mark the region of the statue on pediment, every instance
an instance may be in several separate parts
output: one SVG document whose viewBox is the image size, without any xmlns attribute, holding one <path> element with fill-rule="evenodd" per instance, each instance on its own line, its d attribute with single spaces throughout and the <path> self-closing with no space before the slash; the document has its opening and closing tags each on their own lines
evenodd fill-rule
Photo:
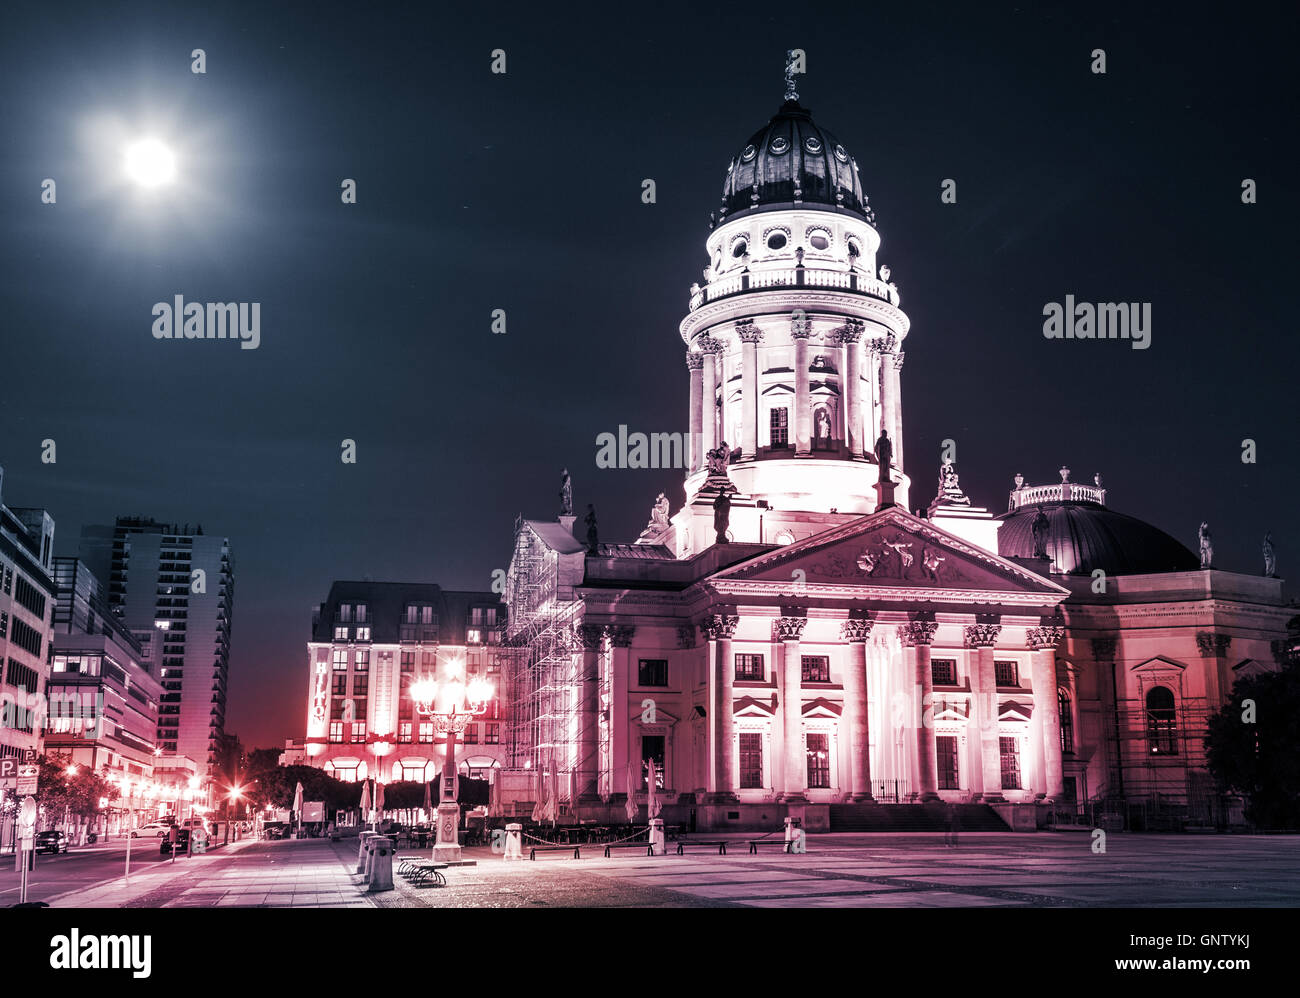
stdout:
<svg viewBox="0 0 1300 998">
<path fill-rule="evenodd" d="M 1047 547 L 1050 526 L 1050 522 L 1041 505 L 1031 525 L 1034 546 L 1032 555 L 1036 558 L 1048 558 Z"/>
<path fill-rule="evenodd" d="M 717 544 L 728 544 L 727 530 L 728 531 L 731 500 L 728 491 L 724 489 L 719 492 L 713 503 L 714 511 L 714 526 Z"/>
<path fill-rule="evenodd" d="M 1270 578 L 1276 578 L 1276 557 L 1271 532 L 1267 532 L 1265 536 L 1262 547 L 1265 565 L 1264 572 L 1265 577 Z"/>
<path fill-rule="evenodd" d="M 927 546 L 923 549 L 922 556 L 922 565 L 924 573 L 927 577 L 936 582 L 938 581 L 938 574 L 945 557 L 941 555 L 934 548 Z"/>
<path fill-rule="evenodd" d="M 572 486 L 570 474 L 567 468 L 562 469 L 562 481 L 560 493 L 561 503 L 560 515 L 573 515 Z"/>
<path fill-rule="evenodd" d="M 965 496 L 959 484 L 959 477 L 950 458 L 943 458 L 939 475 L 938 492 L 936 498 L 936 505 L 970 505 L 970 498 Z"/>
<path fill-rule="evenodd" d="M 1198 539 L 1200 559 L 1200 566 L 1203 570 L 1212 568 L 1213 547 L 1208 522 L 1202 521 L 1198 531 Z"/>
<path fill-rule="evenodd" d="M 710 478 L 718 477 L 723 478 L 728 478 L 728 464 L 730 457 L 730 449 L 725 440 L 720 442 L 718 446 L 707 451 L 706 455 L 708 476 Z"/>
<path fill-rule="evenodd" d="M 875 455 L 879 469 L 879 481 L 884 482 L 892 482 L 890 471 L 892 464 L 893 445 L 886 430 L 882 428 L 881 433 L 875 444 Z"/>
</svg>

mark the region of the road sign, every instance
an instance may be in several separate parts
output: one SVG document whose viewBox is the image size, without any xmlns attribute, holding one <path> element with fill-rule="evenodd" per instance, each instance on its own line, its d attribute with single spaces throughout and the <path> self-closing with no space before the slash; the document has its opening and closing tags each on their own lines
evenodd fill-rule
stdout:
<svg viewBox="0 0 1300 998">
<path fill-rule="evenodd" d="M 18 760 L 11 758 L 4 758 L 0 760 L 0 782 L 12 786 L 17 777 L 19 765 Z"/>
<path fill-rule="evenodd" d="M 30 796 L 26 796 L 20 806 L 18 818 L 18 823 L 21 828 L 26 829 L 33 827 L 37 817 L 37 806 L 35 800 Z"/>
<path fill-rule="evenodd" d="M 28 748 L 24 750 L 23 761 L 27 763 L 35 763 L 37 759 L 37 750 L 34 748 Z"/>
<path fill-rule="evenodd" d="M 39 765 L 19 765 L 17 779 L 17 794 L 22 795 L 35 794 L 38 790 Z"/>
</svg>

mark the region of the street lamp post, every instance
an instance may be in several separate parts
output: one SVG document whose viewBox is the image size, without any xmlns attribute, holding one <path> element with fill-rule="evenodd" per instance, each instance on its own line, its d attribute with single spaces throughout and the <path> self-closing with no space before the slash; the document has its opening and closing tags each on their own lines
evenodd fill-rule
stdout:
<svg viewBox="0 0 1300 998">
<path fill-rule="evenodd" d="M 485 714 L 493 692 L 491 684 L 477 677 L 467 685 L 460 679 L 460 661 L 451 661 L 444 667 L 448 677 L 441 684 L 429 676 L 412 685 L 410 691 L 417 713 L 432 719 L 436 733 L 446 735 L 446 746 L 436 824 L 436 838 L 432 856 L 438 862 L 459 862 L 461 855 L 458 833 L 460 810 L 455 794 L 455 752 L 456 736 L 463 732 L 472 719 Z"/>
</svg>

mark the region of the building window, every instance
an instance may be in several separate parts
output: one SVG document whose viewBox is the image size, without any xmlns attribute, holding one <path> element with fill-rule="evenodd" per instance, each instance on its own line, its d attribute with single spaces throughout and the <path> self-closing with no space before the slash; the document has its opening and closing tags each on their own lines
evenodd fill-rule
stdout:
<svg viewBox="0 0 1300 998">
<path fill-rule="evenodd" d="M 353 696 L 357 697 L 361 697 L 366 695 L 368 683 L 368 675 L 364 674 L 354 674 L 353 679 L 352 688 Z"/>
<path fill-rule="evenodd" d="M 371 628 L 368 626 L 358 626 L 355 630 L 355 640 L 359 642 L 369 642 L 371 639 Z"/>
<path fill-rule="evenodd" d="M 1060 730 L 1061 752 L 1068 754 L 1072 754 L 1074 750 L 1073 725 L 1073 720 L 1070 697 L 1065 690 L 1058 690 L 1058 706 Z"/>
<path fill-rule="evenodd" d="M 471 611 L 471 624 L 476 627 L 483 625 L 483 609 L 480 607 L 474 607 Z"/>
<path fill-rule="evenodd" d="M 353 721 L 351 727 L 351 740 L 353 743 L 364 742 L 366 737 L 366 721 Z"/>
<path fill-rule="evenodd" d="M 497 609 L 494 607 L 485 608 L 485 623 L 489 626 L 495 626 L 497 622 Z"/>
<path fill-rule="evenodd" d="M 487 723 L 485 726 L 485 735 L 484 744 L 499 744 L 500 740 L 500 723 Z"/>
<path fill-rule="evenodd" d="M 758 733 L 742 732 L 739 736 L 739 773 L 741 789 L 763 789 L 763 779 L 762 734 Z"/>
<path fill-rule="evenodd" d="M 349 623 L 352 619 L 352 612 L 353 608 L 352 604 L 343 603 L 339 605 L 339 614 L 338 619 L 342 622 Z"/>
<path fill-rule="evenodd" d="M 437 619 L 432 605 L 423 605 L 421 608 L 421 624 L 429 625 L 437 623 Z"/>
<path fill-rule="evenodd" d="M 420 743 L 432 743 L 434 739 L 434 726 L 432 722 L 420 722 L 418 730 Z"/>
<path fill-rule="evenodd" d="M 1018 687 L 1018 664 L 1014 661 L 994 661 L 996 687 Z"/>
<path fill-rule="evenodd" d="M 1019 755 L 1019 739 L 1015 737 L 1000 736 L 999 741 L 1001 768 L 1001 789 L 1021 789 Z"/>
<path fill-rule="evenodd" d="M 405 743 L 411 743 L 413 736 L 413 725 L 411 721 L 400 721 L 398 727 L 398 733 L 399 741 Z"/>
<path fill-rule="evenodd" d="M 638 685 L 643 686 L 665 687 L 668 685 L 667 668 L 667 660 L 649 659 L 640 659 L 638 669 Z"/>
<path fill-rule="evenodd" d="M 346 641 L 348 638 L 348 627 L 344 626 L 337 626 L 334 631 L 334 641 Z"/>
<path fill-rule="evenodd" d="M 332 692 L 334 696 L 346 696 L 347 690 L 347 674 L 338 674 L 333 677 L 333 685 Z"/>
<path fill-rule="evenodd" d="M 343 722 L 340 720 L 330 721 L 329 732 L 329 740 L 333 743 L 343 743 Z"/>
<path fill-rule="evenodd" d="M 775 407 L 770 410 L 770 424 L 771 446 L 775 448 L 781 448 L 788 447 L 789 442 L 788 429 L 788 407 Z"/>
<path fill-rule="evenodd" d="M 4 638 L 7 637 L 8 629 L 8 620 L 9 616 L 7 612 L 0 612 L 0 638 Z"/>
<path fill-rule="evenodd" d="M 936 745 L 938 789 L 943 790 L 958 790 L 958 737 L 950 735 L 946 736 L 940 735 L 935 738 Z"/>
<path fill-rule="evenodd" d="M 951 659 L 933 659 L 931 663 L 932 681 L 933 686 L 953 686 L 957 685 L 956 661 Z"/>
<path fill-rule="evenodd" d="M 764 656 L 760 654 L 735 654 L 735 680 L 750 680 L 761 681 L 765 679 L 765 671 Z"/>
<path fill-rule="evenodd" d="M 337 671 L 346 671 L 348 667 L 348 652 L 344 649 L 335 649 L 333 652 L 333 669 Z"/>
<path fill-rule="evenodd" d="M 370 656 L 369 650 L 361 650 L 356 652 L 355 656 L 354 671 L 361 672 L 367 672 L 369 664 Z"/>
<path fill-rule="evenodd" d="M 481 630 L 477 629 L 469 629 L 467 632 L 467 643 L 472 644 L 482 644 Z"/>
<path fill-rule="evenodd" d="M 400 654 L 400 670 L 404 673 L 414 673 L 416 664 L 416 652 L 403 650 Z"/>
<path fill-rule="evenodd" d="M 1177 755 L 1176 734 L 1176 712 L 1174 695 L 1167 687 L 1155 686 L 1146 695 L 1147 736 L 1150 754 Z"/>
<path fill-rule="evenodd" d="M 656 789 L 662 790 L 664 786 L 665 736 L 661 735 L 643 735 L 641 739 L 642 755 L 642 766 L 641 789 L 648 790 L 648 776 L 650 763 L 653 759 L 656 769 Z"/>
<path fill-rule="evenodd" d="M 356 621 L 359 623 L 367 623 L 368 608 L 368 604 L 361 603 L 356 605 Z"/>
<path fill-rule="evenodd" d="M 801 656 L 801 676 L 802 682 L 813 682 L 830 683 L 829 656 Z"/>
<path fill-rule="evenodd" d="M 808 788 L 813 789 L 826 789 L 830 787 L 829 748 L 829 735 L 824 733 L 807 733 L 806 738 L 806 747 Z"/>
<path fill-rule="evenodd" d="M 470 723 L 466 728 L 464 732 L 464 744 L 469 745 L 478 744 L 479 738 L 479 723 Z"/>
</svg>

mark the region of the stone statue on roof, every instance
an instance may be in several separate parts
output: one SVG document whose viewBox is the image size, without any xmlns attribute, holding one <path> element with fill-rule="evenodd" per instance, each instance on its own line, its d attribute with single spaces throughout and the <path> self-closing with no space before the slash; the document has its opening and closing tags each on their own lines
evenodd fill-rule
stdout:
<svg viewBox="0 0 1300 998">
<path fill-rule="evenodd" d="M 970 498 L 965 496 L 959 484 L 959 477 L 954 469 L 952 460 L 944 457 L 941 466 L 936 504 L 941 505 L 970 505 Z"/>
<path fill-rule="evenodd" d="M 893 447 L 886 430 L 882 427 L 881 433 L 875 444 L 875 456 L 880 469 L 879 473 L 881 482 L 891 482 L 890 467 L 891 469 Z"/>
<path fill-rule="evenodd" d="M 1273 545 L 1271 532 L 1267 532 L 1263 542 L 1263 552 L 1265 565 L 1264 572 L 1265 577 L 1270 578 L 1276 578 L 1276 561 L 1275 550 Z"/>
<path fill-rule="evenodd" d="M 587 545 L 589 553 L 594 555 L 598 553 L 598 540 L 597 519 L 593 504 L 589 504 L 587 513 L 584 518 L 584 522 L 587 527 Z"/>
<path fill-rule="evenodd" d="M 559 494 L 561 499 L 561 508 L 560 515 L 573 515 L 572 490 L 571 477 L 566 467 L 562 471 L 562 480 L 561 489 Z"/>
<path fill-rule="evenodd" d="M 730 450 L 725 440 L 722 440 L 717 447 L 709 450 L 706 455 L 708 475 L 709 478 L 717 477 L 728 478 L 728 464 L 730 456 Z"/>
<path fill-rule="evenodd" d="M 1213 549 L 1211 536 L 1207 521 L 1202 521 L 1198 531 L 1198 540 L 1200 559 L 1200 568 L 1209 570 L 1212 566 Z"/>
<path fill-rule="evenodd" d="M 714 526 L 717 544 L 723 544 L 728 543 L 727 533 L 729 524 L 729 517 L 731 502 L 730 496 L 727 490 L 721 490 L 713 502 L 714 512 Z"/>
<path fill-rule="evenodd" d="M 1041 504 L 1031 526 L 1033 537 L 1035 558 L 1048 558 L 1047 550 L 1048 536 L 1050 528 L 1050 522 L 1043 509 Z"/>
</svg>

